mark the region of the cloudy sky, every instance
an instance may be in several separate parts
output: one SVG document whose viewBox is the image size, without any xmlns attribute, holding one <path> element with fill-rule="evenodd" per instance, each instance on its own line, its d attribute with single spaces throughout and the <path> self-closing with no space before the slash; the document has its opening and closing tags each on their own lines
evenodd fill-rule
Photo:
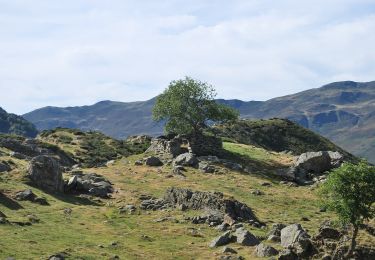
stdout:
<svg viewBox="0 0 375 260">
<path fill-rule="evenodd" d="M 210 83 L 216 87 L 219 97 L 249 100 L 263 100 L 320 86 L 330 82 L 344 80 L 367 81 L 375 80 L 375 0 L 369 0 L 194 0 L 63 0 L 0 0 L 0 106 L 11 112 L 21 114 L 46 105 L 62 106 L 89 105 L 101 100 L 131 101 L 148 99 L 160 93 L 170 81 L 188 75 Z"/>
</svg>

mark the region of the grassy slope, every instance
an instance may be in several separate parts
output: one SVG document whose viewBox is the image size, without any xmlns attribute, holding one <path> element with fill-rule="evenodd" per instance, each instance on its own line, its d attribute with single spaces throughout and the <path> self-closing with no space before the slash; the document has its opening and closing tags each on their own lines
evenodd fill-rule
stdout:
<svg viewBox="0 0 375 260">
<path fill-rule="evenodd" d="M 189 169 L 186 179 L 164 177 L 171 171 L 168 167 L 159 168 L 151 168 L 144 166 L 133 166 L 135 161 L 143 155 L 135 155 L 119 160 L 109 168 L 85 169 L 86 172 L 95 172 L 104 175 L 114 183 L 117 191 L 112 199 L 93 202 L 71 196 L 54 197 L 34 188 L 35 193 L 48 199 L 50 206 L 41 206 L 27 202 L 17 202 L 9 199 L 15 192 L 29 187 L 22 182 L 26 164 L 21 161 L 15 161 L 20 166 L 10 174 L 1 176 L 1 191 L 9 198 L 0 197 L 0 210 L 8 216 L 10 220 L 25 220 L 26 215 L 32 213 L 40 218 L 40 223 L 22 227 L 6 225 L 1 225 L 0 257 L 14 256 L 18 259 L 39 259 L 61 251 L 66 251 L 71 255 L 71 259 L 104 259 L 117 255 L 124 259 L 216 259 L 221 249 L 210 249 L 207 245 L 219 232 L 205 225 L 194 225 L 183 220 L 185 215 L 198 215 L 198 212 L 164 211 L 147 212 L 138 210 L 136 215 L 119 214 L 117 207 L 131 203 L 138 205 L 137 195 L 148 194 L 161 197 L 167 187 L 175 186 L 207 191 L 220 191 L 248 204 L 260 219 L 270 225 L 277 222 L 288 223 L 300 223 L 313 233 L 323 220 L 334 218 L 330 213 L 319 213 L 318 201 L 313 191 L 307 187 L 288 187 L 275 183 L 270 187 L 262 187 L 261 183 L 268 180 L 258 175 L 256 170 L 253 174 L 243 174 L 236 171 L 221 175 L 203 174 L 196 170 Z M 251 159 L 271 163 L 289 165 L 290 159 L 286 155 L 268 152 L 260 148 L 238 144 L 226 143 L 224 147 L 234 153 L 239 153 Z M 233 244 L 231 246 L 247 259 L 253 259 L 253 247 L 243 247 Z M 361 243 L 374 244 L 375 240 L 361 233 Z M 170 216 L 178 221 L 170 220 L 165 223 L 155 223 L 154 220 L 166 216 Z M 264 236 L 268 230 L 248 228 L 257 235 Z M 251 189 L 258 189 L 265 192 L 264 196 L 251 195 Z M 64 208 L 71 208 L 73 211 L 70 217 L 64 214 Z M 308 217 L 311 221 L 301 222 L 301 217 Z M 114 241 L 118 241 L 117 247 L 109 245 Z M 151 239 L 145 239 L 142 235 L 147 235 Z M 97 247 L 102 244 L 104 248 Z"/>
</svg>

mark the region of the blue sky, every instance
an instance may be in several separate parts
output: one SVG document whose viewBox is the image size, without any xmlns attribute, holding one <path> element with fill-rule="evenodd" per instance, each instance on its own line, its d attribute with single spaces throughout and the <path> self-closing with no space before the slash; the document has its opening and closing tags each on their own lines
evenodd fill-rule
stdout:
<svg viewBox="0 0 375 260">
<path fill-rule="evenodd" d="M 330 82 L 344 80 L 367 81 L 375 80 L 375 0 L 279 0 L 238 0 L 224 1 L 192 0 L 188 1 L 172 0 L 140 0 L 136 1 L 118 0 L 23 0 L 0 0 L 0 106 L 10 112 L 21 114 L 46 105 L 62 106 L 89 105 L 101 100 L 132 101 L 152 98 L 163 90 L 170 81 L 188 75 L 213 84 L 221 98 L 236 98 L 244 100 L 263 100 L 320 86 Z"/>
</svg>

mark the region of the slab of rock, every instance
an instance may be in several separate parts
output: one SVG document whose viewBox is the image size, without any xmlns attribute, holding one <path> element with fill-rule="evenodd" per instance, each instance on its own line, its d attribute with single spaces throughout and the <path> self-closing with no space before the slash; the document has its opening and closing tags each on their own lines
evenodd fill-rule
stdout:
<svg viewBox="0 0 375 260">
<path fill-rule="evenodd" d="M 46 191 L 51 192 L 64 192 L 64 182 L 62 177 L 62 173 L 58 161 L 54 158 L 46 155 L 42 155 L 33 158 L 30 162 L 28 169 L 28 176 L 33 183 L 38 187 Z"/>
<path fill-rule="evenodd" d="M 151 156 L 144 159 L 146 165 L 151 166 L 162 166 L 163 164 L 163 163 L 158 157 L 154 156 Z"/>
<path fill-rule="evenodd" d="M 204 162 L 200 162 L 198 167 L 201 172 L 206 173 L 214 173 L 216 169 L 215 166 L 211 165 L 208 163 Z"/>
<path fill-rule="evenodd" d="M 215 247 L 217 247 L 229 244 L 230 243 L 234 240 L 233 239 L 232 235 L 230 231 L 228 231 L 226 232 L 212 240 L 209 246 L 212 248 Z"/>
<path fill-rule="evenodd" d="M 33 193 L 31 189 L 26 189 L 28 190 L 21 191 L 16 193 L 15 198 L 17 200 L 23 201 L 26 200 L 30 201 L 34 201 L 37 196 Z"/>
<path fill-rule="evenodd" d="M 281 230 L 281 245 L 286 248 L 293 247 L 295 243 L 305 238 L 308 238 L 308 234 L 305 232 L 300 224 L 293 224 L 286 227 Z"/>
<path fill-rule="evenodd" d="M 278 255 L 279 251 L 274 248 L 268 245 L 261 243 L 256 247 L 255 252 L 258 258 L 259 257 L 269 257 L 273 256 Z"/>
<path fill-rule="evenodd" d="M 244 228 L 240 228 L 235 231 L 234 236 L 236 238 L 236 242 L 242 245 L 247 246 L 252 246 L 257 245 L 260 243 L 258 239 L 251 233 L 245 229 Z"/>
</svg>

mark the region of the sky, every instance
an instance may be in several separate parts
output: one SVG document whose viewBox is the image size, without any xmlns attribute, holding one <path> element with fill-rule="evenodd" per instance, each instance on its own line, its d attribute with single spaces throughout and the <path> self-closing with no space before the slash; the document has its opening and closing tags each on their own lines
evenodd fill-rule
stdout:
<svg viewBox="0 0 375 260">
<path fill-rule="evenodd" d="M 216 89 L 220 98 L 248 100 L 265 100 L 321 86 L 334 81 L 351 80 L 365 82 L 375 80 L 375 0 L 188 0 L 63 0 L 0 0 L 0 106 L 12 113 L 22 114 L 44 106 L 67 106 L 90 105 L 102 100 L 128 101 L 147 100 L 162 92 L 168 85 L 170 81 L 189 76 L 212 84 Z"/>
</svg>

